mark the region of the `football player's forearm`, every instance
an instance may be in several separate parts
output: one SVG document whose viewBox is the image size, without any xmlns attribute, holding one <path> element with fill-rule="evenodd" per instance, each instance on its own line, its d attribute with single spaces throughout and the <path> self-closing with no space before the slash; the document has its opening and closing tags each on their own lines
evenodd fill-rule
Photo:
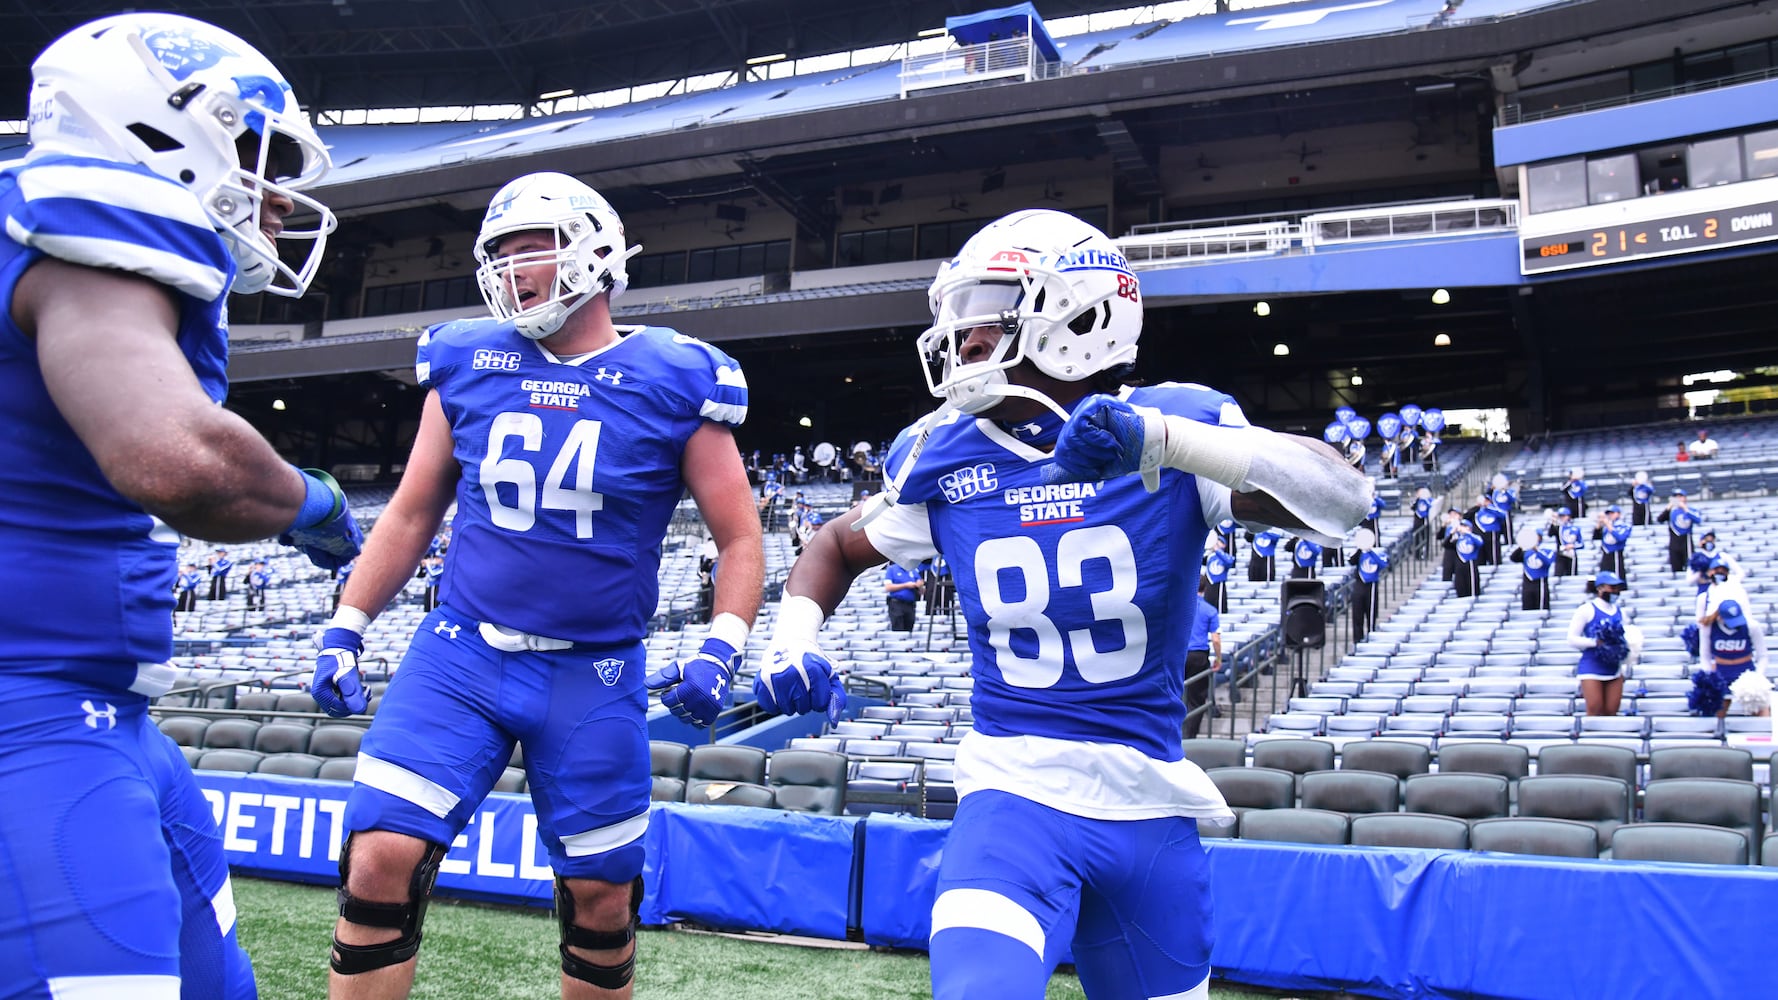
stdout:
<svg viewBox="0 0 1778 1000">
<path fill-rule="evenodd" d="M 1170 415 L 1162 417 L 1166 430 L 1162 464 L 1211 479 L 1239 493 L 1263 492 L 1324 541 L 1339 539 L 1368 516 L 1374 490 L 1363 474 L 1344 462 L 1340 455 L 1322 442 L 1256 427 L 1223 427 Z"/>
<path fill-rule="evenodd" d="M 856 578 L 872 565 L 880 565 L 883 560 L 879 554 L 874 563 L 860 564 L 861 559 L 849 557 L 845 549 L 845 543 L 857 544 L 865 535 L 850 528 L 858 513 L 855 509 L 824 525 L 807 544 L 791 570 L 785 588 L 785 595 L 807 597 L 819 605 L 824 615 L 830 615 L 844 599 Z"/>
<path fill-rule="evenodd" d="M 392 502 L 390 508 L 376 523 L 367 540 L 341 595 L 340 605 L 359 609 L 372 619 L 378 616 L 415 574 L 439 524 L 399 513 Z"/>
<path fill-rule="evenodd" d="M 205 405 L 182 423 L 183 433 L 162 441 L 162 446 L 104 470 L 122 492 L 184 535 L 217 542 L 243 542 L 270 537 L 289 528 L 301 507 L 306 491 L 301 475 L 240 417 L 219 407 Z"/>
<path fill-rule="evenodd" d="M 733 540 L 727 545 L 718 544 L 718 571 L 714 582 L 713 613 L 719 615 L 726 613 L 736 615 L 751 627 L 755 620 L 762 597 L 764 570 L 763 548 L 758 535 Z"/>
</svg>

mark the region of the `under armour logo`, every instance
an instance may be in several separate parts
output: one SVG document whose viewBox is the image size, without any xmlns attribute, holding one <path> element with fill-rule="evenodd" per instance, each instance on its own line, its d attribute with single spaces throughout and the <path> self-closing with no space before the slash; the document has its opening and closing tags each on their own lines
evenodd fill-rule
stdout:
<svg viewBox="0 0 1778 1000">
<path fill-rule="evenodd" d="M 1042 425 L 1036 422 L 1032 422 L 1027 424 L 1018 426 L 1014 428 L 1015 434 L 1018 436 L 1036 437 L 1042 433 L 1043 429 Z"/>
<path fill-rule="evenodd" d="M 448 638 L 454 640 L 458 637 L 461 625 L 448 622 L 448 621 L 441 620 L 434 625 L 434 634 L 443 635 Z"/>
<path fill-rule="evenodd" d="M 712 687 L 709 692 L 712 698 L 720 700 L 723 696 L 727 683 L 727 678 L 720 674 L 715 677 Z"/>
<path fill-rule="evenodd" d="M 105 703 L 102 710 L 95 706 L 91 700 L 86 700 L 81 703 L 81 707 L 86 714 L 85 723 L 88 727 L 95 730 L 101 728 L 99 720 L 103 720 L 105 730 L 114 729 L 116 725 L 116 708 L 109 703 Z"/>
<path fill-rule="evenodd" d="M 609 370 L 604 367 L 600 367 L 594 375 L 595 380 L 604 381 L 608 381 L 614 386 L 618 385 L 624 374 L 619 370 Z"/>
</svg>

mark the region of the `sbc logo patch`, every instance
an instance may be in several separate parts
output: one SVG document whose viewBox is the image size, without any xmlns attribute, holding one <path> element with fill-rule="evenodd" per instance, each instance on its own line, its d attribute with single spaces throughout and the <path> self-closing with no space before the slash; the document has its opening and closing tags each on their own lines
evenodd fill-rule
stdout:
<svg viewBox="0 0 1778 1000">
<path fill-rule="evenodd" d="M 953 504 L 961 502 L 973 496 L 997 489 L 996 469 L 991 462 L 957 469 L 939 478 L 938 483 L 947 500 Z"/>
<path fill-rule="evenodd" d="M 519 353 L 484 349 L 478 349 L 473 354 L 472 369 L 514 372 L 518 371 L 521 357 Z"/>
</svg>

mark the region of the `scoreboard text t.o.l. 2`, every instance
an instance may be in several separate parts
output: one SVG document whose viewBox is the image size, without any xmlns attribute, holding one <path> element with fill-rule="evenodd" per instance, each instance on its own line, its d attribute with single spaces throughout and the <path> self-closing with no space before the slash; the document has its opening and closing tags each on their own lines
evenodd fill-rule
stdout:
<svg viewBox="0 0 1778 1000">
<path fill-rule="evenodd" d="M 1778 239 L 1778 201 L 1718 211 L 1688 214 L 1547 236 L 1522 238 L 1521 272 L 1527 274 L 1626 261 Z"/>
</svg>

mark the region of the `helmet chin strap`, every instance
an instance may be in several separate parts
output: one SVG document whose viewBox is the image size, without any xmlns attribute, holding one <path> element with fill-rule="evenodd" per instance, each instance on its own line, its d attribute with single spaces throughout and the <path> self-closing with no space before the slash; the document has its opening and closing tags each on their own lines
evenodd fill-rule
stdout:
<svg viewBox="0 0 1778 1000">
<path fill-rule="evenodd" d="M 542 340 L 558 332 L 572 314 L 586 304 L 595 293 L 588 292 L 580 295 L 551 321 L 548 329 L 534 334 L 527 326 L 515 317 L 515 329 L 522 335 L 533 340 Z"/>
</svg>

